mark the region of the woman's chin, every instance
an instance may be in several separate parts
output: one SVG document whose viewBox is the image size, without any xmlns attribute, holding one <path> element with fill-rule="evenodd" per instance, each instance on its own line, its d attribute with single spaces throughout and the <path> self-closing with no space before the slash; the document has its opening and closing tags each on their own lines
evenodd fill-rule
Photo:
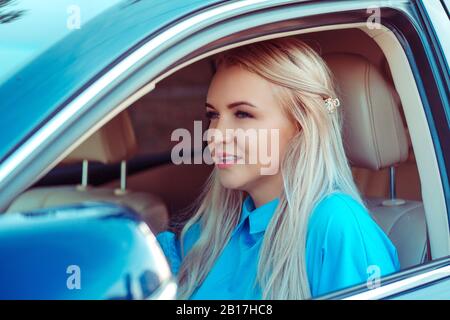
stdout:
<svg viewBox="0 0 450 320">
<path fill-rule="evenodd" d="M 239 182 L 228 179 L 220 179 L 220 182 L 223 187 L 227 189 L 230 189 L 239 190 L 242 188 L 242 184 L 239 183 Z"/>
<path fill-rule="evenodd" d="M 237 172 L 233 172 L 232 170 L 226 169 L 219 169 L 219 179 L 221 184 L 224 188 L 231 189 L 235 189 L 240 190 L 245 185 L 245 181 L 242 180 L 243 176 Z"/>
</svg>

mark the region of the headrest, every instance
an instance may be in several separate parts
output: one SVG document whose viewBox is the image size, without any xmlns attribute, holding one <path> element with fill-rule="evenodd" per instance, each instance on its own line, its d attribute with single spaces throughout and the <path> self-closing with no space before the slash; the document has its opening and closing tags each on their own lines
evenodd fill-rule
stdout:
<svg viewBox="0 0 450 320">
<path fill-rule="evenodd" d="M 395 98 L 396 93 L 394 89 L 383 77 L 376 66 L 363 57 L 355 54 L 339 53 L 327 54 L 324 58 L 333 74 L 343 110 L 343 137 L 347 155 L 352 166 L 360 167 L 375 170 L 391 166 L 406 160 L 408 156 L 408 145 L 406 132 L 399 111 L 399 100 Z"/>
<path fill-rule="evenodd" d="M 84 160 L 95 161 L 107 164 L 112 163 L 116 163 L 130 158 L 137 152 L 137 144 L 131 121 L 127 111 L 123 111 L 102 127 L 91 136 L 64 159 L 63 162 L 66 163 L 80 162 Z"/>
</svg>

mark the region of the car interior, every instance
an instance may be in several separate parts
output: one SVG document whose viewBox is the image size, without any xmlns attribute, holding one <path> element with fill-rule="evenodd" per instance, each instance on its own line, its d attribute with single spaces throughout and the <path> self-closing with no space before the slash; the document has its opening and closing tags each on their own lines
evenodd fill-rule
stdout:
<svg viewBox="0 0 450 320">
<path fill-rule="evenodd" d="M 202 120 L 207 129 L 207 121 L 204 117 L 204 104 L 209 82 L 214 72 L 211 57 L 206 57 L 177 71 L 157 84 L 156 88 L 124 110 L 82 143 L 45 176 L 14 200 L 8 208 L 8 212 L 18 212 L 86 201 L 107 201 L 129 206 L 142 216 L 154 233 L 167 229 L 169 222 L 185 211 L 199 195 L 208 176 L 213 167 L 205 164 L 186 164 L 176 165 L 170 162 L 170 150 L 176 142 L 172 141 L 170 134 L 174 129 L 182 127 L 193 131 L 193 120 Z M 344 113 L 344 142 L 355 180 L 372 216 L 397 247 L 402 270 L 431 260 L 427 231 L 427 222 L 422 197 L 421 183 L 413 147 L 402 104 L 394 84 L 391 72 L 384 53 L 373 39 L 358 28 L 342 29 L 311 32 L 296 35 L 317 50 L 324 58 L 335 77 Z M 194 150 L 194 155 L 202 150 Z"/>
</svg>

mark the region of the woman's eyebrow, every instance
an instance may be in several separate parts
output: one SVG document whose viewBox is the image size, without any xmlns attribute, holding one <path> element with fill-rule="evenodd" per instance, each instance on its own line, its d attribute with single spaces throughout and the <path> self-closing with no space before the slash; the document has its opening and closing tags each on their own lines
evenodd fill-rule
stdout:
<svg viewBox="0 0 450 320">
<path fill-rule="evenodd" d="M 248 105 L 248 106 L 256 108 L 256 106 L 249 102 L 245 101 L 236 101 L 238 102 L 234 102 L 227 105 L 227 108 L 231 109 L 232 108 L 242 105 Z M 206 101 L 205 106 L 210 108 L 215 109 L 215 107 L 211 104 L 207 102 Z"/>
</svg>

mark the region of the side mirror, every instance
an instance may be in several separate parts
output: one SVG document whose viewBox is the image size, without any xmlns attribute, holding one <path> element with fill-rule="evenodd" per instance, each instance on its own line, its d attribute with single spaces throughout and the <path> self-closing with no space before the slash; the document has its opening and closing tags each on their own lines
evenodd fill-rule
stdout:
<svg viewBox="0 0 450 320">
<path fill-rule="evenodd" d="M 107 203 L 95 202 L 86 202 L 81 204 L 43 209 L 24 213 L 8 213 L 0 216 L 0 281 L 2 288 L 0 292 L 0 299 L 174 299 L 176 294 L 176 285 L 165 257 L 150 229 L 131 209 Z"/>
</svg>

